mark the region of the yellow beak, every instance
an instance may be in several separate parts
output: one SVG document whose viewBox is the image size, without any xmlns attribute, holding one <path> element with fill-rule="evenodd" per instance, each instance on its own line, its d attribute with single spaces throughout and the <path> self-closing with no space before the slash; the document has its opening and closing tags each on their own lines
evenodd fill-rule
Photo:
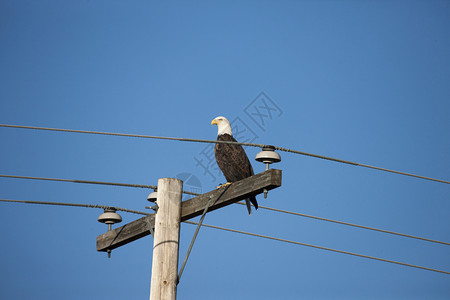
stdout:
<svg viewBox="0 0 450 300">
<path fill-rule="evenodd" d="M 217 125 L 217 121 L 215 118 L 213 121 L 212 119 L 211 125 Z"/>
</svg>

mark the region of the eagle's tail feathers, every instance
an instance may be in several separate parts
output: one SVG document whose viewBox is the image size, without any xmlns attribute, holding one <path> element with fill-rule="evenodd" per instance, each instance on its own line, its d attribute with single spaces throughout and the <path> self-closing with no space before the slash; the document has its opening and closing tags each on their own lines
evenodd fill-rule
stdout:
<svg viewBox="0 0 450 300">
<path fill-rule="evenodd" d="M 249 215 L 251 215 L 251 207 L 249 199 L 245 199 L 245 201 L 248 211 Z"/>
<path fill-rule="evenodd" d="M 256 200 L 256 197 L 252 196 L 254 197 L 251 197 L 247 199 L 245 199 L 246 204 L 249 214 L 250 216 L 251 214 L 251 205 L 252 203 L 256 210 L 257 208 L 258 210 L 258 204 Z"/>
<path fill-rule="evenodd" d="M 250 198 L 249 197 L 250 202 L 254 205 L 255 209 L 258 209 L 258 204 L 255 196 L 254 196 Z"/>
</svg>

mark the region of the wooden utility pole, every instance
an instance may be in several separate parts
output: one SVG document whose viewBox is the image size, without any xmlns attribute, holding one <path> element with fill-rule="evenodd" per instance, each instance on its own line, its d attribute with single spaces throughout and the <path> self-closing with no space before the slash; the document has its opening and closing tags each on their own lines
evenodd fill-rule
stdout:
<svg viewBox="0 0 450 300">
<path fill-rule="evenodd" d="M 182 189 L 183 183 L 181 180 L 173 178 L 162 178 L 158 180 L 158 194 L 157 199 L 158 209 L 155 218 L 155 227 L 152 269 L 150 293 L 150 300 L 176 300 L 178 264 L 179 244 L 180 229 Z"/>
<path fill-rule="evenodd" d="M 186 221 L 202 214 L 210 199 L 214 199 L 213 203 L 209 206 L 208 213 L 239 201 L 265 192 L 280 187 L 282 174 L 281 170 L 270 169 L 263 172 L 233 183 L 229 187 L 216 189 L 185 201 L 181 204 L 182 192 L 182 181 L 171 178 L 163 178 L 158 180 L 157 203 L 159 207 L 157 212 L 144 217 L 109 231 L 97 237 L 97 251 L 109 252 L 113 249 L 120 247 L 150 234 L 154 234 L 154 242 L 150 300 L 175 300 L 177 282 L 180 222 Z"/>
</svg>

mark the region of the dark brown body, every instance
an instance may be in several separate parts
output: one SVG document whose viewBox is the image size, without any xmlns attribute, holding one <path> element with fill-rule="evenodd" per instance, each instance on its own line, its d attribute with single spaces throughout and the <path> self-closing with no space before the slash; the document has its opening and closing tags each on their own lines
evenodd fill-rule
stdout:
<svg viewBox="0 0 450 300">
<path fill-rule="evenodd" d="M 242 146 L 241 145 L 218 143 L 215 146 L 215 155 L 217 163 L 226 178 L 227 182 L 235 182 L 254 175 L 254 172 L 249 160 Z M 222 134 L 217 137 L 217 140 L 224 141 L 231 141 L 236 142 L 233 136 L 228 134 Z M 248 199 L 255 207 L 257 210 L 258 206 L 255 196 L 254 196 Z"/>
</svg>

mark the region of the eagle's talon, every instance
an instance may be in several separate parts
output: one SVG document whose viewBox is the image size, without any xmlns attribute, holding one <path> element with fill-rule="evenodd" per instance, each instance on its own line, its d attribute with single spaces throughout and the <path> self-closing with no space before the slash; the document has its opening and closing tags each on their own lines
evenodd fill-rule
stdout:
<svg viewBox="0 0 450 300">
<path fill-rule="evenodd" d="M 218 189 L 222 187 L 223 187 L 227 186 L 231 184 L 231 182 L 226 182 L 228 183 L 222 184 L 216 187 Z"/>
</svg>

